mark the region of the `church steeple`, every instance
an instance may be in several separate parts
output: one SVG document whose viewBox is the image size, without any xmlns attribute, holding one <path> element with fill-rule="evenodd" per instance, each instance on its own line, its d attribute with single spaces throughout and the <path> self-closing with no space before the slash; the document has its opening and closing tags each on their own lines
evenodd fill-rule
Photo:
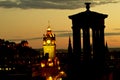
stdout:
<svg viewBox="0 0 120 80">
<path fill-rule="evenodd" d="M 105 50 L 107 52 L 109 52 L 109 50 L 107 42 L 106 41 Z"/>
<path fill-rule="evenodd" d="M 71 54 L 72 52 L 72 50 L 71 39 L 69 35 L 69 39 L 68 48 L 68 53 Z"/>
</svg>

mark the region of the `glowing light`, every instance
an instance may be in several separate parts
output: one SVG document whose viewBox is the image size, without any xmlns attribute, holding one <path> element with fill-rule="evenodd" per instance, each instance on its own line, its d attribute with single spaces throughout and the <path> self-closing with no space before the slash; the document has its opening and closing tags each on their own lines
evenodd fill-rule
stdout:
<svg viewBox="0 0 120 80">
<path fill-rule="evenodd" d="M 53 60 L 49 58 L 48 61 L 52 61 Z"/>
<path fill-rule="evenodd" d="M 51 31 L 51 28 L 49 27 L 48 26 L 47 31 Z"/>
<path fill-rule="evenodd" d="M 43 44 L 45 45 L 46 43 L 44 40 Z"/>
<path fill-rule="evenodd" d="M 47 80 L 53 80 L 52 76 L 49 76 Z"/>
<path fill-rule="evenodd" d="M 53 62 L 51 62 L 47 65 L 52 66 L 53 66 Z"/>
<path fill-rule="evenodd" d="M 60 70 L 61 69 L 59 65 L 58 70 Z"/>
<path fill-rule="evenodd" d="M 57 61 L 57 65 L 61 64 L 59 63 L 61 62 Z"/>
<path fill-rule="evenodd" d="M 62 74 L 64 74 L 64 71 L 59 72 Z"/>
<path fill-rule="evenodd" d="M 52 41 L 52 44 L 56 43 L 54 42 L 56 41 Z"/>
<path fill-rule="evenodd" d="M 9 70 L 12 70 L 10 67 Z"/>
<path fill-rule="evenodd" d="M 58 78 L 57 80 L 62 80 L 62 78 Z"/>
<path fill-rule="evenodd" d="M 45 67 L 45 64 L 43 63 L 41 63 L 41 67 Z"/>
<path fill-rule="evenodd" d="M 51 40 L 47 40 L 47 43 L 50 44 L 51 42 Z"/>
<path fill-rule="evenodd" d="M 6 68 L 4 69 L 7 71 L 10 69 Z"/>
</svg>

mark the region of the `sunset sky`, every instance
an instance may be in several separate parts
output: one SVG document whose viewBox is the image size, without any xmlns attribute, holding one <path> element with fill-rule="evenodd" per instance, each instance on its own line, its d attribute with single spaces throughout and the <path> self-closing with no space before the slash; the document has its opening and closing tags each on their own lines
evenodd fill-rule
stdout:
<svg viewBox="0 0 120 80">
<path fill-rule="evenodd" d="M 46 33 L 46 30 L 48 26 L 48 22 L 49 20 L 50 24 L 52 30 L 55 35 L 56 33 L 56 38 L 57 48 L 67 49 L 69 36 L 71 36 L 71 40 L 72 38 L 72 28 L 71 30 L 72 23 L 68 16 L 85 11 L 85 2 L 91 2 L 91 6 L 90 10 L 93 11 L 100 13 L 107 14 L 108 14 L 108 18 L 105 19 L 105 27 L 106 25 L 105 32 L 105 42 L 109 43 L 108 44 L 108 47 L 120 47 L 120 0 L 0 0 L 0 38 L 3 39 L 16 42 L 17 43 L 21 42 L 21 40 L 27 40 L 32 48 L 42 48 L 42 38 L 44 33 Z"/>
</svg>

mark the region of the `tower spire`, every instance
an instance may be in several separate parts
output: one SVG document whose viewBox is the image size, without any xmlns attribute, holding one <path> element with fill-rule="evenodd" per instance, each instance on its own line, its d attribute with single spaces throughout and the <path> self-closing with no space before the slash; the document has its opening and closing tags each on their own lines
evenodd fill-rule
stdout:
<svg viewBox="0 0 120 80">
<path fill-rule="evenodd" d="M 48 19 L 48 27 L 50 27 L 50 21 Z"/>
<path fill-rule="evenodd" d="M 47 31 L 51 31 L 50 25 L 50 21 L 48 21 L 48 24 Z"/>
<path fill-rule="evenodd" d="M 109 52 L 109 50 L 107 42 L 106 41 L 105 49 L 106 47 L 106 52 Z"/>
<path fill-rule="evenodd" d="M 68 52 L 69 54 L 73 52 L 72 51 L 71 39 L 69 35 L 69 39 L 68 48 Z"/>
</svg>

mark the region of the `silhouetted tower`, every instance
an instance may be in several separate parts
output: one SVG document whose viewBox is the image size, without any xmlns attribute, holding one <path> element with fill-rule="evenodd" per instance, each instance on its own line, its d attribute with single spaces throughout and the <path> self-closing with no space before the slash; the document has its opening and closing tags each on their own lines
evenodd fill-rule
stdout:
<svg viewBox="0 0 120 80">
<path fill-rule="evenodd" d="M 71 55 L 72 53 L 72 48 L 71 39 L 69 35 L 69 39 L 68 48 L 68 54 Z"/>
<path fill-rule="evenodd" d="M 97 72 L 94 73 L 99 72 L 98 73 L 104 69 L 105 55 L 105 47 L 104 34 L 104 30 L 105 26 L 104 23 L 104 19 L 107 18 L 108 15 L 99 13 L 92 11 L 90 11 L 90 3 L 85 3 L 86 5 L 86 11 L 73 15 L 69 16 L 69 19 L 73 20 L 72 21 L 73 38 L 73 52 L 76 58 L 80 58 L 75 60 L 80 60 L 81 64 L 82 62 L 81 66 L 88 68 L 89 65 L 90 67 L 92 63 L 93 64 L 92 66 L 94 67 L 95 71 Z M 90 44 L 90 41 L 90 28 L 92 31 L 92 40 Z M 81 30 L 83 33 L 83 42 L 82 43 L 81 37 Z M 82 53 L 81 47 L 82 45 L 80 44 L 83 43 L 83 51 Z M 91 53 L 93 54 L 93 58 L 91 58 Z M 91 45 L 92 44 L 92 51 L 91 49 Z"/>
<path fill-rule="evenodd" d="M 47 29 L 47 30 L 46 34 L 43 34 L 43 47 L 44 55 L 48 54 L 50 59 L 51 57 L 52 59 L 55 57 L 56 49 L 56 43 L 55 34 L 53 34 L 51 29 L 50 26 L 50 24 Z"/>
</svg>

